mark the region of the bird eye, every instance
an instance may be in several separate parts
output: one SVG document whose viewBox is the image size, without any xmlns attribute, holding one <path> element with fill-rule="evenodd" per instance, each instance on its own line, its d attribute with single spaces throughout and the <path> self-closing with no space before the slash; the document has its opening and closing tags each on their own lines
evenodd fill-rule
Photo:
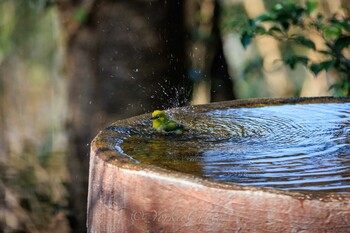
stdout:
<svg viewBox="0 0 350 233">
<path fill-rule="evenodd" d="M 159 117 L 161 116 L 157 115 L 153 117 L 150 118 L 153 120 L 161 118 Z"/>
</svg>

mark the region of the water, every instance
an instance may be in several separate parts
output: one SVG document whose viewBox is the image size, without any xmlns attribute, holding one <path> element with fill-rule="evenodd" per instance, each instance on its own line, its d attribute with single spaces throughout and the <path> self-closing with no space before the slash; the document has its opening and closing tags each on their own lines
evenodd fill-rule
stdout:
<svg viewBox="0 0 350 233">
<path fill-rule="evenodd" d="M 350 103 L 330 103 L 328 104 L 310 104 L 271 106 L 255 108 L 235 108 L 196 113 L 186 112 L 176 115 L 177 119 L 186 125 L 190 130 L 183 135 L 166 135 L 155 132 L 148 123 L 139 132 L 135 132 L 120 145 L 124 152 L 140 162 L 195 175 L 217 181 L 247 186 L 258 186 L 286 190 L 295 190 L 311 192 L 323 192 L 350 193 Z"/>
</svg>

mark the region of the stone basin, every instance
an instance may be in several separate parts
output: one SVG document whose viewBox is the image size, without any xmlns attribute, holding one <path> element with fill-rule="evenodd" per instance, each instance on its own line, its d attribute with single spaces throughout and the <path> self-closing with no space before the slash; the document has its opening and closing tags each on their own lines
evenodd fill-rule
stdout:
<svg viewBox="0 0 350 233">
<path fill-rule="evenodd" d="M 248 185 L 242 185 L 240 180 L 223 181 L 203 172 L 197 160 L 190 160 L 170 166 L 161 162 L 162 157 L 156 157 L 150 162 L 145 162 L 132 154 L 125 153 L 139 147 L 147 147 L 147 143 L 140 146 L 140 141 L 128 142 L 130 135 L 153 137 L 153 133 L 158 138 L 165 137 L 165 141 L 177 141 L 179 150 L 168 149 L 177 153 L 185 151 L 183 156 L 192 156 L 190 141 L 196 139 L 186 135 L 161 135 L 152 129 L 150 121 L 150 114 L 145 114 L 116 122 L 99 133 L 91 144 L 87 226 L 89 232 L 350 232 L 350 190 L 348 186 L 349 170 L 343 171 L 349 166 L 348 159 L 350 154 L 344 146 L 344 142 L 349 144 L 349 121 L 347 120 L 340 132 L 344 150 L 337 144 L 337 151 L 341 151 L 340 159 L 345 164 L 342 173 L 336 175 L 344 186 L 343 188 L 328 188 L 317 190 L 306 188 L 302 185 L 292 188 L 266 187 L 262 185 L 255 186 L 254 181 Z M 206 105 L 190 106 L 166 111 L 191 129 L 189 134 L 196 130 L 191 123 L 197 114 L 210 111 L 248 108 L 253 112 L 257 109 L 268 106 L 304 105 L 322 103 L 330 103 L 349 104 L 350 98 L 319 97 L 319 98 L 261 99 L 242 100 L 214 103 Z M 250 143 L 257 138 L 266 136 L 248 127 L 237 127 L 237 135 L 231 136 L 235 142 Z M 213 138 L 225 139 L 227 132 L 223 129 L 208 132 L 214 134 Z M 152 145 L 147 151 L 157 153 L 165 148 Z M 326 149 L 322 155 L 333 155 L 334 151 Z M 196 134 L 203 135 L 202 129 L 209 128 L 205 125 Z M 215 141 L 204 141 L 209 144 Z M 274 183 L 267 179 L 266 183 Z M 275 153 L 281 152 L 280 147 Z"/>
</svg>

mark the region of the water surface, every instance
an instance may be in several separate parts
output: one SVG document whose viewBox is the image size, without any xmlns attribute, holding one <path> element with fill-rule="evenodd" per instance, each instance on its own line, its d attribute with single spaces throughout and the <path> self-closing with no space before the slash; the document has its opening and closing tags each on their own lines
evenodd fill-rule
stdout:
<svg viewBox="0 0 350 233">
<path fill-rule="evenodd" d="M 325 104 L 309 104 L 270 106 L 254 108 L 234 108 L 197 113 L 183 112 L 173 116 L 186 125 L 189 131 L 182 135 L 166 135 L 158 133 L 151 128 L 149 123 L 145 123 L 145 128 L 133 133 L 121 144 L 121 148 L 124 152 L 140 162 L 195 175 L 212 180 L 243 185 L 267 187 L 275 189 L 326 192 L 350 193 L 350 103 L 329 103 Z"/>
</svg>

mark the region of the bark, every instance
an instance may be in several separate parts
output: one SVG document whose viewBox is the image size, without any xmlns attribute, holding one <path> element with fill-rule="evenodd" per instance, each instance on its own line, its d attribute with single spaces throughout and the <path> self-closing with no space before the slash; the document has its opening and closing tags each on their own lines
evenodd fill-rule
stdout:
<svg viewBox="0 0 350 233">
<path fill-rule="evenodd" d="M 228 71 L 228 66 L 223 51 L 223 45 L 219 28 L 220 14 L 220 6 L 218 1 L 206 0 L 199 1 L 190 1 L 186 2 L 186 22 L 187 30 L 191 32 L 192 37 L 189 41 L 189 50 L 190 57 L 189 62 L 191 67 L 189 76 L 194 80 L 194 87 L 192 101 L 193 104 L 207 104 L 205 103 L 234 99 L 235 95 L 233 89 L 233 83 Z M 193 15 L 199 15 L 194 18 Z"/>
<path fill-rule="evenodd" d="M 223 45 L 220 28 L 220 4 L 215 0 L 215 7 L 213 19 L 213 35 L 215 39 L 214 53 L 215 53 L 211 66 L 211 71 L 210 71 L 212 79 L 211 101 L 214 102 L 220 101 L 231 100 L 236 98 L 234 91 L 234 86 L 233 80 L 230 75 L 228 71 L 228 65 L 226 61 L 223 49 Z"/>
</svg>

